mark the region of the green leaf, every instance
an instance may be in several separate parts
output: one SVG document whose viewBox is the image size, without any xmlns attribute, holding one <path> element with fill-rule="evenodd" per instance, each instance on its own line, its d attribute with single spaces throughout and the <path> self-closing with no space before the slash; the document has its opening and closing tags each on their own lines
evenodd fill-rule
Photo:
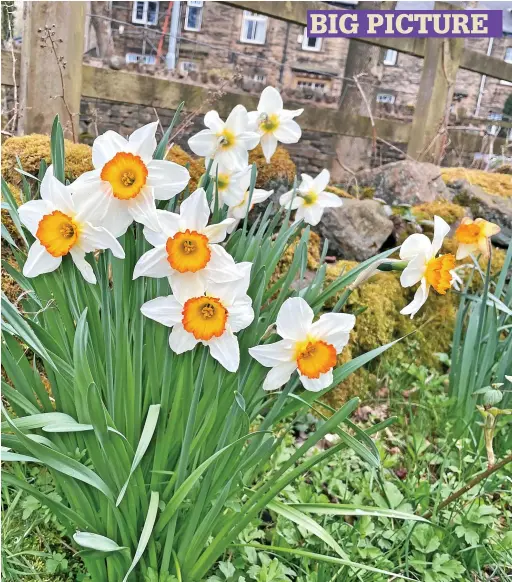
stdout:
<svg viewBox="0 0 512 582">
<path fill-rule="evenodd" d="M 116 502 L 116 506 L 119 506 L 123 498 L 132 475 L 141 461 L 152 439 L 156 426 L 160 409 L 160 404 L 152 405 L 149 408 L 144 427 L 134 456 L 128 477 L 119 494 Z"/>
<path fill-rule="evenodd" d="M 65 159 L 64 136 L 62 127 L 60 122 L 58 114 L 54 119 L 51 132 L 51 139 L 50 143 L 51 151 L 51 157 L 53 168 L 53 174 L 59 181 L 65 184 Z"/>
<path fill-rule="evenodd" d="M 75 420 L 68 414 L 57 412 L 47 413 L 33 414 L 28 416 L 12 419 L 9 421 L 5 421 L 1 423 L 1 428 L 4 429 L 13 425 L 17 428 L 25 430 L 30 430 L 44 427 L 48 425 L 63 423 L 72 424 L 77 424 Z"/>
<path fill-rule="evenodd" d="M 143 528 L 137 547 L 133 560 L 122 582 L 127 582 L 129 576 L 134 569 L 141 558 L 146 548 L 152 533 L 158 510 L 159 496 L 158 492 L 151 492 L 151 496 L 145 522 Z"/>
<path fill-rule="evenodd" d="M 123 550 L 128 548 L 118 545 L 115 541 L 107 537 L 98 534 L 86 532 L 77 531 L 73 536 L 74 541 L 79 545 L 86 548 L 103 552 L 114 552 Z"/>
<path fill-rule="evenodd" d="M 291 507 L 295 507 L 306 513 L 312 513 L 321 515 L 360 516 L 381 517 L 411 521 L 428 522 L 425 518 L 406 512 L 399 511 L 391 509 L 384 509 L 375 507 L 354 505 L 355 504 L 314 504 L 308 503 L 300 504 L 292 503 L 287 505 Z"/>
</svg>

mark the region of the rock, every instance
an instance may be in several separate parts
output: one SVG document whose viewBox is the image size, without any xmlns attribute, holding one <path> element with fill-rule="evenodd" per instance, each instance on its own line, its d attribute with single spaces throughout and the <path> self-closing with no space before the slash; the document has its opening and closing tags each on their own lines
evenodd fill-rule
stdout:
<svg viewBox="0 0 512 582">
<path fill-rule="evenodd" d="M 425 202 L 431 202 L 439 198 L 449 200 L 451 195 L 441 176 L 439 167 L 429 163 L 422 163 L 407 160 L 390 163 L 370 170 L 363 170 L 356 175 L 360 196 L 378 198 L 394 206 L 402 204 L 415 205 Z"/>
<path fill-rule="evenodd" d="M 329 240 L 329 250 L 346 259 L 360 261 L 365 260 L 379 252 L 384 243 L 392 233 L 394 226 L 392 221 L 387 216 L 381 204 L 372 200 L 359 200 L 345 199 L 341 208 L 327 208 L 317 228 L 321 236 Z"/>
<path fill-rule="evenodd" d="M 111 69 L 116 70 L 120 70 L 124 68 L 126 68 L 126 63 L 125 59 L 117 55 L 112 55 L 108 61 L 108 65 Z"/>
<path fill-rule="evenodd" d="M 491 240 L 499 246 L 507 246 L 512 236 L 512 198 L 492 195 L 486 192 L 480 187 L 465 181 L 463 185 L 456 193 L 454 199 L 456 203 L 469 208 L 473 217 L 480 217 L 499 225 L 502 231 Z"/>
</svg>

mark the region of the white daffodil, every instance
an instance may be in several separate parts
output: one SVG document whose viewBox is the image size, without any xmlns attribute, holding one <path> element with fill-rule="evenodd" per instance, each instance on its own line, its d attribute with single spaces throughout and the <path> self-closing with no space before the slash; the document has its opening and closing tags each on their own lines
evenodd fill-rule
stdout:
<svg viewBox="0 0 512 582">
<path fill-rule="evenodd" d="M 252 166 L 248 165 L 239 169 L 223 164 L 214 161 L 209 172 L 215 184 L 214 196 L 217 192 L 219 208 L 226 204 L 225 199 L 236 200 L 241 200 L 250 182 Z M 215 197 L 212 199 L 212 210 L 215 203 Z"/>
<path fill-rule="evenodd" d="M 400 281 L 403 287 L 409 287 L 420 283 L 412 302 L 401 310 L 401 314 L 414 316 L 426 301 L 431 286 L 440 294 L 445 294 L 452 285 L 454 278 L 452 271 L 455 266 L 455 257 L 451 254 L 436 256 L 441 248 L 445 237 L 450 232 L 450 227 L 440 216 L 434 216 L 434 232 L 432 242 L 426 235 L 417 233 L 410 235 L 401 246 L 400 253 L 401 260 L 410 261 L 401 274 Z"/>
<path fill-rule="evenodd" d="M 236 168 L 246 166 L 248 162 L 248 151 L 256 147 L 260 138 L 259 134 L 248 129 L 248 115 L 245 106 L 238 104 L 231 112 L 225 122 L 221 120 L 218 113 L 213 110 L 206 113 L 203 121 L 208 129 L 202 130 L 188 140 L 189 148 L 197 155 L 212 158 L 225 166 Z"/>
<path fill-rule="evenodd" d="M 124 258 L 124 250 L 114 236 L 104 228 L 93 226 L 90 222 L 88 207 L 81 204 L 79 200 L 71 195 L 70 189 L 53 176 L 53 167 L 49 166 L 41 183 L 40 191 L 41 199 L 27 202 L 19 208 L 19 216 L 21 221 L 36 239 L 30 248 L 22 273 L 27 277 L 35 277 L 41 274 L 51 272 L 58 268 L 62 261 L 62 257 L 69 254 L 87 282 L 95 284 L 96 280 L 92 267 L 85 259 L 85 254 L 100 249 L 110 249 L 117 258 Z"/>
<path fill-rule="evenodd" d="M 280 205 L 288 209 L 291 202 L 291 209 L 297 209 L 295 217 L 295 223 L 302 219 L 307 223 L 313 226 L 317 225 L 320 221 L 325 208 L 331 207 L 335 208 L 343 205 L 341 198 L 334 194 L 325 191 L 330 179 L 330 174 L 328 170 L 324 169 L 314 179 L 310 176 L 306 174 L 301 175 L 302 181 L 293 197 L 293 191 L 287 192 L 280 197 Z"/>
<path fill-rule="evenodd" d="M 220 284 L 209 281 L 204 288 L 204 292 L 181 301 L 175 296 L 159 297 L 142 304 L 141 312 L 147 317 L 173 329 L 169 337 L 170 348 L 178 354 L 191 350 L 200 342 L 209 348 L 211 356 L 230 372 L 238 371 L 240 358 L 238 341 L 235 333 L 249 326 L 253 320 L 254 316 L 251 299 L 247 294 L 252 263 L 240 263 L 236 265 L 242 278 L 227 284 Z"/>
<path fill-rule="evenodd" d="M 250 209 L 249 206 L 249 188 L 244 193 L 242 199 L 237 203 L 230 205 L 230 202 L 235 202 L 226 196 L 226 202 L 228 205 L 228 210 L 227 214 L 228 218 L 234 219 L 234 223 L 228 228 L 228 233 L 234 232 L 241 220 L 243 220 L 247 214 L 254 206 L 254 205 L 262 202 L 266 200 L 273 194 L 273 190 L 254 189 L 252 195 Z"/>
<path fill-rule="evenodd" d="M 261 137 L 261 145 L 267 163 L 269 163 L 277 147 L 278 142 L 286 144 L 297 143 L 301 136 L 301 128 L 293 118 L 298 116 L 304 111 L 303 109 L 293 110 L 283 110 L 283 101 L 280 94 L 275 88 L 268 86 L 263 91 L 260 97 L 256 112 L 249 112 L 250 129 L 257 132 Z"/>
<path fill-rule="evenodd" d="M 155 135 L 158 123 L 154 122 L 134 131 L 128 140 L 115 132 L 109 130 L 95 139 L 92 148 L 92 161 L 95 169 L 80 176 L 72 185 L 72 191 L 95 211 L 95 219 L 117 237 L 123 234 L 134 220 L 156 230 L 159 228 L 156 212 L 155 199 L 167 200 L 173 197 L 185 188 L 190 177 L 187 169 L 173 162 L 162 160 L 153 160 L 152 156 L 157 146 Z"/>
<path fill-rule="evenodd" d="M 454 236 L 458 244 L 456 259 L 459 260 L 466 258 L 472 253 L 479 252 L 485 257 L 489 256 L 490 242 L 490 237 L 499 233 L 501 229 L 498 225 L 487 221 L 479 217 L 474 221 L 467 217 L 464 217 L 456 231 Z"/>
<path fill-rule="evenodd" d="M 188 297 L 202 294 L 208 280 L 214 280 L 220 283 L 227 283 L 239 279 L 240 275 L 232 257 L 218 244 L 225 239 L 228 228 L 234 224 L 234 219 L 228 218 L 217 224 L 208 225 L 210 212 L 205 191 L 201 187 L 181 203 L 179 214 L 157 209 L 160 226 L 160 231 L 154 231 L 146 227 L 143 235 L 155 248 L 142 255 L 135 266 L 133 279 L 143 276 L 157 278 L 168 277 L 174 295 L 181 301 L 185 301 Z"/>
<path fill-rule="evenodd" d="M 263 390 L 275 390 L 287 383 L 295 369 L 305 389 L 315 392 L 325 389 L 333 383 L 333 370 L 338 355 L 349 341 L 349 335 L 355 324 L 354 315 L 332 313 L 323 315 L 313 324 L 314 312 L 304 299 L 296 297 L 285 300 L 276 319 L 276 331 L 283 339 L 277 342 L 249 348 L 249 354 L 264 366 L 272 368 L 266 377 L 263 386 Z"/>
</svg>

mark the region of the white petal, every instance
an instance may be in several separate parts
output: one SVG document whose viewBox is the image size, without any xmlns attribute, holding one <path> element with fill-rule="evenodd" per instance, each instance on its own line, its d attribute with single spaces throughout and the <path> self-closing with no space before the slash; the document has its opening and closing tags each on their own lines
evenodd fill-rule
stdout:
<svg viewBox="0 0 512 582">
<path fill-rule="evenodd" d="M 262 365 L 268 367 L 274 367 L 284 363 L 295 362 L 294 357 L 294 348 L 295 342 L 288 340 L 282 340 L 269 344 L 259 345 L 248 349 L 251 356 Z"/>
<path fill-rule="evenodd" d="M 215 156 L 215 160 L 220 163 L 225 164 L 232 167 L 238 167 L 243 166 L 248 164 L 248 149 L 243 144 L 236 142 L 239 144 L 226 150 L 220 150 L 216 151 Z"/>
<path fill-rule="evenodd" d="M 169 345 L 172 351 L 177 354 L 181 354 L 187 351 L 193 350 L 199 341 L 195 339 L 194 335 L 185 330 L 181 322 L 174 325 L 169 337 Z"/>
<path fill-rule="evenodd" d="M 433 257 L 438 253 L 442 246 L 444 239 L 450 230 L 450 226 L 446 222 L 445 220 L 440 217 L 436 215 L 434 218 L 434 231 L 432 243 L 432 255 Z"/>
<path fill-rule="evenodd" d="M 164 245 L 167 240 L 167 238 L 171 237 L 181 230 L 182 222 L 180 215 L 176 213 L 171 212 L 164 210 L 157 210 L 157 214 L 160 226 L 160 230 L 157 232 L 162 232 L 165 236 Z"/>
<path fill-rule="evenodd" d="M 317 175 L 313 181 L 312 186 L 313 191 L 317 193 L 323 192 L 328 185 L 330 178 L 330 174 L 328 170 L 324 169 Z"/>
<path fill-rule="evenodd" d="M 345 346 L 348 343 L 350 332 L 354 327 L 356 320 L 355 316 L 350 314 L 327 313 L 322 315 L 311 327 L 311 335 L 328 343 L 334 346 L 338 354 Z"/>
<path fill-rule="evenodd" d="M 200 156 L 209 158 L 214 156 L 216 152 L 218 144 L 218 138 L 215 133 L 208 129 L 199 132 L 193 136 L 188 140 L 188 144 L 193 153 Z"/>
<path fill-rule="evenodd" d="M 25 225 L 31 234 L 35 236 L 40 222 L 44 215 L 50 214 L 54 209 L 51 203 L 49 203 L 43 200 L 34 200 L 26 203 L 19 207 L 18 211 L 21 222 Z"/>
<path fill-rule="evenodd" d="M 147 164 L 148 174 L 147 185 L 153 188 L 155 198 L 161 200 L 169 200 L 185 189 L 190 179 L 189 171 L 184 167 L 174 162 L 163 160 L 152 160 Z"/>
<path fill-rule="evenodd" d="M 135 221 L 148 226 L 151 230 L 158 231 L 160 226 L 156 209 L 154 196 L 152 188 L 145 186 L 136 197 L 126 202 L 129 213 Z"/>
<path fill-rule="evenodd" d="M 268 373 L 265 379 L 262 387 L 264 391 L 276 390 L 288 382 L 293 372 L 297 369 L 297 365 L 295 361 L 291 362 L 282 363 L 272 368 Z"/>
<path fill-rule="evenodd" d="M 107 208 L 108 210 L 101 222 L 101 226 L 113 234 L 113 236 L 118 237 L 124 234 L 133 221 L 133 217 L 129 210 L 129 206 L 127 201 L 121 200 L 113 196 L 109 196 Z"/>
<path fill-rule="evenodd" d="M 183 305 L 178 302 L 174 296 L 166 296 L 158 297 L 143 304 L 140 309 L 143 315 L 168 327 L 171 327 L 182 321 L 182 315 Z"/>
<path fill-rule="evenodd" d="M 95 139 L 92 148 L 92 161 L 95 169 L 102 169 L 104 165 L 114 157 L 117 153 L 128 150 L 128 141 L 116 132 L 109 130 Z"/>
<path fill-rule="evenodd" d="M 160 246 L 165 246 L 167 241 L 169 237 L 162 231 L 164 230 L 154 231 L 145 226 L 143 232 L 145 238 L 149 243 L 155 247 Z M 159 218 L 160 225 L 161 223 L 161 218 L 158 212 L 166 212 L 157 210 L 157 215 Z"/>
<path fill-rule="evenodd" d="M 238 340 L 229 327 L 228 325 L 225 331 L 220 337 L 216 337 L 204 343 L 209 346 L 211 356 L 219 362 L 224 368 L 230 372 L 236 372 L 239 366 L 239 362 L 240 358 Z"/>
<path fill-rule="evenodd" d="M 468 257 L 472 253 L 478 250 L 478 245 L 476 244 L 469 244 L 459 243 L 456 254 L 456 260 L 461 260 Z"/>
<path fill-rule="evenodd" d="M 254 312 L 252 306 L 252 300 L 247 294 L 245 296 L 235 301 L 230 305 L 228 319 L 229 327 L 236 333 L 248 327 L 254 319 Z"/>
<path fill-rule="evenodd" d="M 224 123 L 219 116 L 218 111 L 212 110 L 205 114 L 204 121 L 204 125 L 210 129 L 215 133 L 220 133 L 224 128 Z"/>
<path fill-rule="evenodd" d="M 137 262 L 134 269 L 133 275 L 133 279 L 143 276 L 157 278 L 167 277 L 171 274 L 172 270 L 167 259 L 167 253 L 165 247 L 159 246 L 143 254 Z"/>
<path fill-rule="evenodd" d="M 45 247 L 37 240 L 36 240 L 29 249 L 28 256 L 23 268 L 23 275 L 26 277 L 35 277 L 42 274 L 51 272 L 58 268 L 61 263 L 62 259 L 61 257 L 55 257 L 48 253 Z"/>
<path fill-rule="evenodd" d="M 299 186 L 299 190 L 302 192 L 309 192 L 312 188 L 314 180 L 313 179 L 310 175 L 306 174 L 302 173 L 304 174 L 301 174 L 301 182 Z"/>
<path fill-rule="evenodd" d="M 316 379 L 312 379 L 305 376 L 299 374 L 300 380 L 306 390 L 313 392 L 318 392 L 324 389 L 329 387 L 333 382 L 333 374 L 332 369 L 329 372 L 322 374 Z"/>
<path fill-rule="evenodd" d="M 429 287 L 424 279 L 422 279 L 421 283 L 416 292 L 414 298 L 409 305 L 408 305 L 399 312 L 404 315 L 411 315 L 411 320 L 414 316 L 427 300 L 429 291 Z"/>
<path fill-rule="evenodd" d="M 298 297 L 294 297 L 286 300 L 281 307 L 277 316 L 276 323 L 277 332 L 282 338 L 300 341 L 306 339 L 312 325 L 314 314 L 311 308 L 304 299 Z"/>
<path fill-rule="evenodd" d="M 254 189 L 251 201 L 252 205 L 260 203 L 268 199 L 274 192 L 274 190 L 266 191 L 268 190 L 258 189 Z"/>
<path fill-rule="evenodd" d="M 239 280 L 244 273 L 240 270 L 231 255 L 221 246 L 217 244 L 210 245 L 211 257 L 206 267 L 208 281 L 214 283 L 228 283 Z"/>
<path fill-rule="evenodd" d="M 130 152 L 141 157 L 146 164 L 150 161 L 157 146 L 157 141 L 155 136 L 158 125 L 158 122 L 152 122 L 134 131 L 129 138 L 129 148 Z"/>
<path fill-rule="evenodd" d="M 171 273 L 169 276 L 169 281 L 173 294 L 180 303 L 184 304 L 188 299 L 204 295 L 206 284 L 206 270 L 204 269 L 195 273 L 190 272 L 182 273 L 171 269 Z"/>
<path fill-rule="evenodd" d="M 297 122 L 291 119 L 285 121 L 281 120 L 281 122 L 274 132 L 274 136 L 282 143 L 287 144 L 291 144 L 296 143 L 300 140 L 301 136 L 301 129 Z"/>
<path fill-rule="evenodd" d="M 344 204 L 341 198 L 335 194 L 329 192 L 323 191 L 318 194 L 317 204 L 318 204 L 324 208 L 328 208 L 329 207 L 333 208 L 340 207 Z"/>
<path fill-rule="evenodd" d="M 252 150 L 257 146 L 260 141 L 260 136 L 257 132 L 246 131 L 237 135 L 237 144 L 241 145 L 246 150 Z"/>
<path fill-rule="evenodd" d="M 315 204 L 310 206 L 303 206 L 304 212 L 304 218 L 305 222 L 315 227 L 321 220 L 324 210 L 322 206 Z"/>
<path fill-rule="evenodd" d="M 272 86 L 268 86 L 262 91 L 258 105 L 258 112 L 264 112 L 268 114 L 279 113 L 283 108 L 283 101 L 281 96 L 279 92 Z"/>
<path fill-rule="evenodd" d="M 101 181 L 99 169 L 81 175 L 70 187 L 73 195 L 73 201 L 77 218 L 96 224 L 100 223 L 108 213 L 112 202 L 115 197 L 113 196 L 112 189 L 109 182 Z"/>
<path fill-rule="evenodd" d="M 238 103 L 233 109 L 226 120 L 225 127 L 231 131 L 236 135 L 240 134 L 246 130 L 248 123 L 248 116 L 246 108 L 242 105 Z"/>
<path fill-rule="evenodd" d="M 400 258 L 403 260 L 409 260 L 420 254 L 427 256 L 431 251 L 431 243 L 427 236 L 423 234 L 416 233 L 409 236 L 403 243 L 400 249 Z"/>
<path fill-rule="evenodd" d="M 80 249 L 87 253 L 90 252 L 101 249 L 110 249 L 115 257 L 122 259 L 126 258 L 123 248 L 114 236 L 103 227 L 95 227 L 88 223 L 81 223 L 80 232 L 78 242 Z"/>
<path fill-rule="evenodd" d="M 252 112 L 248 112 L 248 124 L 247 128 L 249 131 L 253 131 L 262 134 L 263 132 L 259 127 L 260 115 L 262 114 L 258 111 L 254 111 Z"/>
<path fill-rule="evenodd" d="M 415 257 L 411 259 L 406 267 L 402 272 L 400 276 L 400 282 L 403 287 L 409 287 L 414 285 L 418 283 L 422 278 L 425 272 L 427 259 L 424 254 L 420 254 Z"/>
<path fill-rule="evenodd" d="M 262 135 L 260 141 L 262 148 L 263 153 L 265 157 L 267 163 L 269 163 L 277 147 L 278 141 L 276 137 L 275 137 L 273 133 L 266 133 Z"/>
<path fill-rule="evenodd" d="M 284 110 L 282 111 L 280 116 L 282 121 L 286 121 L 290 119 L 292 119 L 300 115 L 305 111 L 302 107 L 301 109 L 295 110 Z"/>
<path fill-rule="evenodd" d="M 46 171 L 41 184 L 40 191 L 41 199 L 55 206 L 55 208 L 65 213 L 75 215 L 74 206 L 71 195 L 70 189 L 60 182 L 53 174 L 53 167 L 49 166 Z"/>
<path fill-rule="evenodd" d="M 181 203 L 180 210 L 180 217 L 186 226 L 186 228 L 192 231 L 202 232 L 208 223 L 210 212 L 207 200 L 206 193 L 203 188 L 199 188 Z"/>
<path fill-rule="evenodd" d="M 304 201 L 301 197 L 296 194 L 294 195 L 294 191 L 290 191 L 280 196 L 279 202 L 280 204 L 284 208 L 293 210 L 298 208 L 298 207 L 303 205 Z M 291 201 L 291 207 L 289 206 Z M 293 197 L 293 202 L 292 200 Z"/>
<path fill-rule="evenodd" d="M 75 246 L 70 250 L 70 254 L 74 263 L 84 278 L 87 282 L 92 284 L 96 284 L 96 278 L 92 266 L 86 261 L 85 256 L 85 252 Z"/>
<path fill-rule="evenodd" d="M 233 218 L 227 218 L 219 223 L 210 225 L 205 227 L 202 232 L 206 235 L 210 243 L 219 243 L 223 241 L 226 237 L 228 230 L 232 226 L 235 221 Z"/>
<path fill-rule="evenodd" d="M 250 276 L 252 263 L 246 262 L 234 263 L 233 269 L 226 273 L 222 282 L 218 282 L 210 278 L 207 283 L 206 293 L 211 296 L 219 298 L 223 304 L 229 307 L 234 303 L 236 299 L 246 295 L 248 287 L 250 283 Z"/>
</svg>

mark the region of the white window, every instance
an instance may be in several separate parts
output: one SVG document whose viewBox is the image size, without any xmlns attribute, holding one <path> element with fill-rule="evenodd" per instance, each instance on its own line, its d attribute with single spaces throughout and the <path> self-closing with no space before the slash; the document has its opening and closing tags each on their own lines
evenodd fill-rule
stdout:
<svg viewBox="0 0 512 582">
<path fill-rule="evenodd" d="M 137 1 L 133 3 L 132 22 L 139 24 L 156 25 L 158 21 L 158 6 L 159 2 L 143 1 Z"/>
<path fill-rule="evenodd" d="M 297 83 L 297 87 L 303 89 L 315 89 L 320 91 L 324 91 L 325 89 L 325 83 L 323 82 L 307 81 L 300 81 L 300 79 Z"/>
<path fill-rule="evenodd" d="M 395 102 L 395 96 L 391 94 L 383 93 L 379 93 L 376 95 L 376 99 L 377 103 L 387 103 L 394 104 Z"/>
<path fill-rule="evenodd" d="M 302 49 L 308 51 L 321 51 L 322 39 L 320 38 L 309 38 L 307 35 L 307 28 L 304 28 L 304 32 L 302 36 Z"/>
<path fill-rule="evenodd" d="M 127 63 L 142 63 L 152 65 L 156 64 L 156 57 L 153 55 L 144 55 L 136 53 L 126 53 L 125 59 Z"/>
<path fill-rule="evenodd" d="M 259 14 L 244 10 L 243 15 L 241 35 L 241 41 L 244 42 L 256 44 L 265 44 L 267 25 L 267 17 Z"/>
<path fill-rule="evenodd" d="M 202 0 L 189 0 L 187 3 L 185 19 L 184 30 L 189 31 L 200 31 L 201 27 L 202 20 L 203 2 Z"/>
<path fill-rule="evenodd" d="M 262 74 L 255 74 L 253 78 L 255 82 L 265 83 L 266 80 L 266 76 Z"/>
<path fill-rule="evenodd" d="M 384 56 L 383 63 L 383 64 L 388 66 L 392 66 L 396 65 L 397 59 L 398 54 L 397 51 L 391 49 L 387 49 Z"/>
<path fill-rule="evenodd" d="M 195 62 L 191 61 L 181 61 L 179 66 L 181 71 L 186 72 L 197 71 L 198 69 L 197 65 Z"/>
</svg>

